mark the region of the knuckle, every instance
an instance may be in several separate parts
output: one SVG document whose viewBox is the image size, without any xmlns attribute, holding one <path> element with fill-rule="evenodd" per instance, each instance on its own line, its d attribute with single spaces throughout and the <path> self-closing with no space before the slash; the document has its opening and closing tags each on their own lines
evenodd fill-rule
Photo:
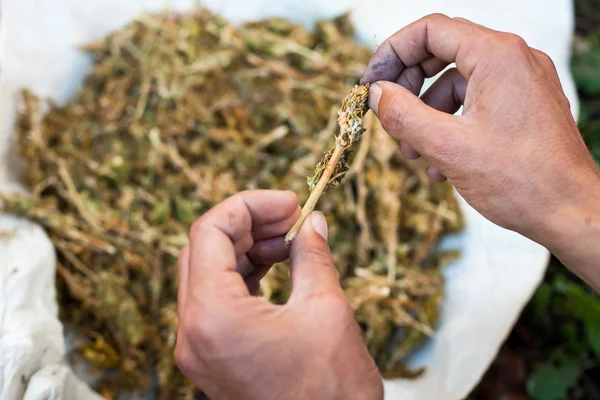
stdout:
<svg viewBox="0 0 600 400">
<path fill-rule="evenodd" d="M 201 232 L 205 229 L 205 226 L 204 217 L 200 217 L 191 225 L 189 233 L 190 240 L 195 237 L 200 236 Z"/>
<path fill-rule="evenodd" d="M 199 345 L 203 344 L 212 343 L 220 336 L 220 325 L 202 311 L 200 307 L 196 305 L 191 306 L 186 308 L 180 322 L 180 328 L 186 338 L 193 341 Z"/>
<path fill-rule="evenodd" d="M 245 198 L 251 191 L 247 190 L 235 194 L 225 200 L 227 207 L 231 212 L 228 226 L 233 232 L 233 227 L 236 226 L 239 228 L 244 227 L 243 230 L 247 230 L 249 232 L 252 226 L 252 217 L 248 208 Z"/>
<path fill-rule="evenodd" d="M 181 340 L 178 340 L 176 344 L 175 349 L 174 355 L 175 357 L 175 361 L 178 367 L 184 375 L 191 375 L 194 369 L 194 362 L 193 357 L 188 348 L 181 343 Z"/>
<path fill-rule="evenodd" d="M 473 22 L 465 18 L 461 17 L 453 17 L 452 20 L 458 22 L 470 24 Z"/>
<path fill-rule="evenodd" d="M 179 328 L 179 332 L 186 343 L 193 344 L 194 352 L 192 362 L 202 362 L 202 360 L 213 359 L 220 357 L 226 352 L 235 336 L 234 332 L 242 325 L 236 323 L 236 319 L 229 318 L 223 308 L 213 304 L 209 307 L 202 307 L 196 303 L 193 307 L 188 307 L 183 313 Z M 187 361 L 186 357 L 192 357 L 180 348 L 183 363 Z"/>
<path fill-rule="evenodd" d="M 492 32 L 485 37 L 480 39 L 480 44 L 482 51 L 487 52 L 490 56 L 486 58 L 486 62 L 489 66 L 493 65 L 506 73 L 506 71 L 513 70 L 518 66 L 529 71 L 532 58 L 532 54 L 531 50 L 523 38 L 515 34 L 509 33 L 504 33 Z"/>
<path fill-rule="evenodd" d="M 199 312 L 198 312 L 196 307 L 192 306 L 187 306 L 184 310 L 180 318 L 179 323 L 179 328 L 180 330 L 186 338 L 190 337 L 194 337 L 195 333 L 195 327 L 199 316 Z"/>
<path fill-rule="evenodd" d="M 424 17 L 423 19 L 429 22 L 443 22 L 451 19 L 447 15 L 440 13 L 433 13 Z"/>
<path fill-rule="evenodd" d="M 501 41 L 502 45 L 512 53 L 521 55 L 526 53 L 530 51 L 529 47 L 526 42 L 521 36 L 511 33 L 503 33 L 501 37 Z"/>
<path fill-rule="evenodd" d="M 244 197 L 251 191 L 247 190 L 243 190 L 245 191 L 238 192 L 234 194 L 229 197 L 229 201 L 233 202 L 234 203 L 240 203 L 245 204 Z"/>
<path fill-rule="evenodd" d="M 539 50 L 535 50 L 535 53 L 536 57 L 542 65 L 546 68 L 553 69 L 551 70 L 556 70 L 556 68 L 554 62 L 550 56 L 544 52 L 543 52 Z"/>
</svg>

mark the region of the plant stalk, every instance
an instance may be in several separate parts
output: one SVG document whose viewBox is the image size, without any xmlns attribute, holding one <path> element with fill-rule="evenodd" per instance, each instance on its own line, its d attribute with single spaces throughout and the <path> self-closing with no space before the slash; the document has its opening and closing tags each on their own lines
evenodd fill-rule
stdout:
<svg viewBox="0 0 600 400">
<path fill-rule="evenodd" d="M 345 147 L 336 140 L 335 148 L 330 159 L 317 184 L 310 194 L 310 195 L 303 208 L 300 217 L 286 235 L 285 240 L 286 247 L 289 246 L 291 242 L 295 239 L 303 223 L 308 216 L 314 209 L 320 197 L 329 183 L 332 175 L 344 151 Z"/>
</svg>

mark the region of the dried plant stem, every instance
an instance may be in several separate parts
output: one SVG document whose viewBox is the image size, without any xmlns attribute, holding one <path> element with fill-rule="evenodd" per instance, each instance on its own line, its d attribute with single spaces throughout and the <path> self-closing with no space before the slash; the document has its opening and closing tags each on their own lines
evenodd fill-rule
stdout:
<svg viewBox="0 0 600 400">
<path fill-rule="evenodd" d="M 346 96 L 338 113 L 339 132 L 335 136 L 335 147 L 327 151 L 322 161 L 316 166 L 314 175 L 306 180 L 312 192 L 303 209 L 299 219 L 285 237 L 285 242 L 288 246 L 297 235 L 302 224 L 306 218 L 313 210 L 321 195 L 329 186 L 333 186 L 341 181 L 349 169 L 349 161 L 346 152 L 355 142 L 359 141 L 364 131 L 364 116 L 367 110 L 367 98 L 369 90 L 369 84 L 356 86 Z"/>
<path fill-rule="evenodd" d="M 389 216 L 388 234 L 386 235 L 387 253 L 387 275 L 388 281 L 395 282 L 397 274 L 397 251 L 399 240 L 399 216 L 401 205 L 400 197 L 394 194 L 399 193 L 404 182 L 405 176 L 403 175 L 399 183 L 397 177 L 393 176 L 387 168 L 386 176 L 387 174 L 386 180 L 391 183 L 391 189 L 387 193 L 387 209 Z"/>
<path fill-rule="evenodd" d="M 304 221 L 314 209 L 320 197 L 329 183 L 332 175 L 340 159 L 344 152 L 345 148 L 342 144 L 336 141 L 335 148 L 330 159 L 317 184 L 310 195 L 302 210 L 301 215 L 295 224 L 286 235 L 285 240 L 286 245 L 289 245 L 296 237 Z"/>
</svg>

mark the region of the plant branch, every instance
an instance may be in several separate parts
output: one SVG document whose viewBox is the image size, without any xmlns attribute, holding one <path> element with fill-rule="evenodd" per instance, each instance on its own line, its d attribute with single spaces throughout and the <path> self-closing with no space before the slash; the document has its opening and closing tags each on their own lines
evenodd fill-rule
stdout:
<svg viewBox="0 0 600 400">
<path fill-rule="evenodd" d="M 320 197 L 330 183 L 330 179 L 337 166 L 339 161 L 343 154 L 345 147 L 337 141 L 335 147 L 330 159 L 314 189 L 312 191 L 302 210 L 301 215 L 295 224 L 286 235 L 285 240 L 286 245 L 289 245 L 296 237 L 302 224 L 307 217 L 314 209 Z"/>
<path fill-rule="evenodd" d="M 339 132 L 335 136 L 335 147 L 328 150 L 323 159 L 315 168 L 315 174 L 307 179 L 311 192 L 310 196 L 302 210 L 301 216 L 285 237 L 285 242 L 288 246 L 296 237 L 304 220 L 314 209 L 320 197 L 327 188 L 340 182 L 349 168 L 350 155 L 347 151 L 351 145 L 359 140 L 364 132 L 364 122 L 363 118 L 367 109 L 367 100 L 369 84 L 361 86 L 356 85 L 342 102 L 342 106 L 338 113 Z"/>
</svg>

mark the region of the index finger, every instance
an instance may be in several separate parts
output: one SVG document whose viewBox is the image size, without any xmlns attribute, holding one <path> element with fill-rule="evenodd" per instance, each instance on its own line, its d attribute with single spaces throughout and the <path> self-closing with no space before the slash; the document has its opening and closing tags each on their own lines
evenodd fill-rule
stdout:
<svg viewBox="0 0 600 400">
<path fill-rule="evenodd" d="M 298 206 L 297 196 L 293 192 L 285 191 L 253 190 L 239 193 L 223 201 L 203 215 L 199 220 L 194 223 L 190 231 L 190 256 L 188 276 L 188 293 L 194 297 L 203 296 L 209 296 L 215 293 L 221 293 L 239 296 L 250 295 L 241 275 L 236 270 L 237 259 L 235 246 L 236 242 L 246 237 L 255 229 L 259 228 L 264 231 L 269 225 L 276 225 L 294 214 Z"/>
<path fill-rule="evenodd" d="M 478 25 L 469 23 L 461 19 L 453 19 L 442 14 L 434 14 L 425 17 L 405 27 L 387 39 L 381 44 L 371 60 L 361 80 L 361 84 L 370 83 L 382 80 L 395 82 L 405 69 L 420 64 L 431 64 L 431 60 L 437 58 L 444 64 L 437 63 L 439 71 L 446 65 L 455 62 L 461 75 L 468 80 L 476 66 L 478 53 L 477 48 L 482 41 L 482 37 L 493 31 Z"/>
</svg>

